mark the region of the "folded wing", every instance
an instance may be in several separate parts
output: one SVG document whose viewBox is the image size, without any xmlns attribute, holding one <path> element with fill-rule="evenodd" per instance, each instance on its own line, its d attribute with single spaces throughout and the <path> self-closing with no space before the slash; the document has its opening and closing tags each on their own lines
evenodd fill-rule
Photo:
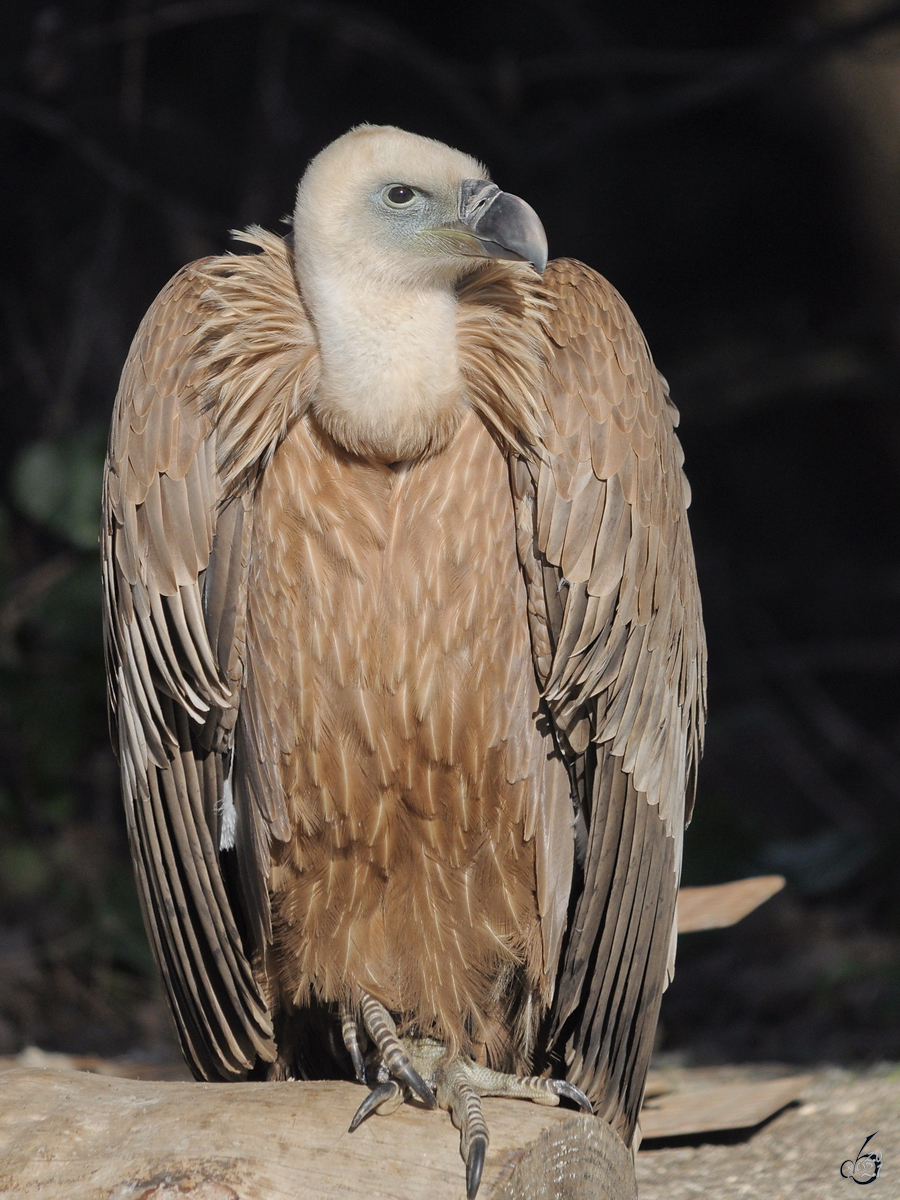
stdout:
<svg viewBox="0 0 900 1200">
<path fill-rule="evenodd" d="M 676 415 L 628 306 L 603 279 L 579 263 L 559 259 L 548 266 L 543 285 L 550 304 L 545 321 L 550 348 L 544 403 L 543 453 L 512 464 L 520 556 L 525 571 L 536 669 L 561 752 L 569 768 L 575 804 L 576 873 L 550 1028 L 550 1043 L 566 1062 L 568 1078 L 587 1092 L 598 1110 L 630 1141 L 635 1130 L 662 992 L 671 969 L 681 842 L 701 740 L 705 685 L 705 652 L 679 445 L 673 431 Z"/>
<path fill-rule="evenodd" d="M 145 918 L 187 1058 L 198 1078 L 241 1079 L 257 1061 L 275 1058 L 271 1019 L 251 961 L 264 952 L 268 908 L 265 887 L 270 836 L 286 835 L 283 799 L 277 791 L 267 798 L 265 811 L 231 782 L 241 690 L 247 568 L 256 476 L 297 413 L 298 375 L 308 363 L 311 339 L 279 239 L 262 236 L 263 255 L 205 260 L 181 270 L 156 299 L 138 330 L 121 380 L 112 426 L 104 489 L 103 554 L 105 629 L 113 737 L 120 761 L 129 834 Z M 257 304 L 264 319 L 244 320 Z"/>
</svg>

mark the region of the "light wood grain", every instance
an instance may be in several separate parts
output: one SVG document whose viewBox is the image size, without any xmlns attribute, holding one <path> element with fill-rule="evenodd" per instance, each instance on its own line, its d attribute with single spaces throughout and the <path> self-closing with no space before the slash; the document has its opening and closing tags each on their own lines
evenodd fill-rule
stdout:
<svg viewBox="0 0 900 1200">
<path fill-rule="evenodd" d="M 810 1084 L 812 1076 L 802 1075 L 773 1080 L 741 1084 L 735 1083 L 661 1095 L 648 1101 L 641 1113 L 641 1130 L 643 1139 L 664 1138 L 753 1127 L 770 1117 L 798 1098 Z"/>
<path fill-rule="evenodd" d="M 679 890 L 677 905 L 677 928 L 679 935 L 684 933 L 730 926 L 738 922 L 784 887 L 785 880 L 780 874 L 747 878 L 719 885 L 703 887 L 683 887 Z"/>
<path fill-rule="evenodd" d="M 373 1117 L 352 1135 L 346 1129 L 363 1093 L 359 1086 L 342 1082 L 207 1084 L 134 1081 L 67 1071 L 24 1069 L 0 1074 L 0 1198 L 8 1200 L 225 1200 L 462 1200 L 466 1190 L 458 1135 L 446 1113 L 425 1111 L 406 1105 L 390 1117 Z M 491 1137 L 479 1198 L 488 1200 L 637 1200 L 632 1157 L 608 1125 L 596 1119 L 517 1101 L 486 1100 L 485 1110 Z"/>
</svg>

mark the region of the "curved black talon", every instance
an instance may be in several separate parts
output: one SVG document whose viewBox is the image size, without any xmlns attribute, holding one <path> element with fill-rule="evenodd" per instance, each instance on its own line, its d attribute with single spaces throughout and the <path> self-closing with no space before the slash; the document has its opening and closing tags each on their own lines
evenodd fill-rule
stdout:
<svg viewBox="0 0 900 1200">
<path fill-rule="evenodd" d="M 466 1161 L 466 1189 L 467 1200 L 474 1200 L 480 1186 L 487 1147 L 487 1141 L 482 1135 L 477 1134 L 472 1138 L 468 1151 Z"/>
<path fill-rule="evenodd" d="M 365 1085 L 367 1081 L 366 1076 L 365 1062 L 357 1043 L 351 1047 L 350 1052 L 356 1079 L 359 1083 Z"/>
<path fill-rule="evenodd" d="M 401 1082 L 421 1099 L 427 1108 L 437 1108 L 437 1102 L 432 1091 L 414 1067 L 397 1033 L 395 1022 L 383 1005 L 367 992 L 361 992 L 360 1009 L 365 1029 L 377 1048 L 384 1066 L 390 1075 Z"/>
<path fill-rule="evenodd" d="M 348 1132 L 354 1132 L 365 1119 L 378 1109 L 381 1104 L 395 1096 L 399 1090 L 399 1085 L 393 1080 L 388 1080 L 376 1086 L 363 1101 L 351 1121 Z"/>
<path fill-rule="evenodd" d="M 571 1100 L 577 1104 L 588 1114 L 593 1114 L 593 1108 L 591 1103 L 587 1096 L 578 1088 L 567 1081 L 554 1079 L 551 1080 L 552 1090 L 558 1095 Z"/>
<path fill-rule="evenodd" d="M 422 1100 L 426 1107 L 432 1109 L 437 1108 L 437 1100 L 432 1090 L 415 1069 L 410 1062 L 400 1065 L 391 1067 L 392 1074 L 400 1080 Z"/>
</svg>

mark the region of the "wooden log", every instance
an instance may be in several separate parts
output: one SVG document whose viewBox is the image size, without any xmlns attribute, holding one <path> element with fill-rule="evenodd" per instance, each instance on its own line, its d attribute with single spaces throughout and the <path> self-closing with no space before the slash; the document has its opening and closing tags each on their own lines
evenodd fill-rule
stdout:
<svg viewBox="0 0 900 1200">
<path fill-rule="evenodd" d="M 346 1082 L 208 1084 L 135 1081 L 69 1071 L 16 1069 L 0 1074 L 0 1198 L 11 1200 L 411 1200 L 464 1200 L 465 1184 L 458 1135 L 447 1114 L 405 1105 L 389 1117 L 373 1116 L 351 1135 L 346 1130 L 363 1094 L 361 1087 Z M 491 1139 L 478 1200 L 637 1200 L 632 1155 L 604 1121 L 567 1110 L 541 1107 L 523 1101 L 487 1099 L 484 1104 Z"/>
<path fill-rule="evenodd" d="M 677 916 L 677 930 L 679 935 L 690 932 L 726 927 L 737 923 L 785 886 L 785 878 L 779 875 L 753 877 L 718 885 L 702 887 L 682 887 L 678 893 Z"/>
<path fill-rule="evenodd" d="M 685 1091 L 653 1096 L 644 1104 L 640 1121 L 643 1140 L 700 1135 L 704 1133 L 751 1128 L 763 1122 L 799 1098 L 812 1082 L 812 1075 L 800 1075 L 771 1080 L 700 1087 Z"/>
</svg>

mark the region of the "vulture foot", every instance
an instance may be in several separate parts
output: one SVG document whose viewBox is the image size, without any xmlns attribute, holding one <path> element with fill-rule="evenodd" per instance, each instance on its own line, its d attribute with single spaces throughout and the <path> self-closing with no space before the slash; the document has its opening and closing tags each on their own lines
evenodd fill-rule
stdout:
<svg viewBox="0 0 900 1200">
<path fill-rule="evenodd" d="M 429 1108 L 437 1107 L 434 1093 L 412 1063 L 407 1047 L 418 1043 L 404 1043 L 398 1037 L 395 1023 L 386 1009 L 371 995 L 361 993 L 360 1011 L 365 1029 L 377 1049 L 379 1062 L 377 1075 L 378 1085 L 356 1113 L 350 1127 L 351 1133 L 371 1112 L 381 1109 L 383 1105 L 391 1105 L 383 1111 L 392 1112 L 400 1102 L 392 1103 L 394 1096 L 385 1089 L 392 1078 L 417 1096 Z M 351 1056 L 358 1079 L 363 1083 L 367 1082 L 364 1062 L 359 1044 L 357 1026 L 352 1014 L 345 1009 L 342 1014 L 342 1031 L 345 1044 Z"/>
<path fill-rule="evenodd" d="M 442 1044 L 430 1038 L 400 1039 L 390 1014 L 372 997 L 364 994 L 360 1007 L 364 1026 L 376 1047 L 377 1083 L 358 1109 L 350 1125 L 351 1132 L 375 1111 L 384 1116 L 395 1111 L 407 1096 L 414 1094 L 429 1107 L 439 1106 L 449 1112 L 454 1124 L 460 1131 L 460 1151 L 466 1166 L 467 1200 L 474 1200 L 480 1184 L 489 1137 L 481 1100 L 484 1096 L 528 1099 L 536 1103 L 553 1106 L 558 1105 L 561 1097 L 572 1100 L 588 1113 L 592 1112 L 590 1101 L 582 1091 L 566 1081 L 543 1077 L 525 1077 L 501 1073 L 480 1065 L 466 1056 L 451 1056 Z M 366 1082 L 356 1023 L 349 1011 L 342 1013 L 343 1036 L 361 1082 Z"/>
<path fill-rule="evenodd" d="M 473 1200 L 478 1190 L 489 1139 L 481 1102 L 483 1096 L 527 1099 L 539 1104 L 556 1106 L 562 1096 L 573 1101 L 588 1113 L 592 1112 L 591 1103 L 582 1091 L 566 1081 L 543 1077 L 526 1077 L 502 1073 L 480 1065 L 466 1057 L 447 1057 L 445 1052 L 433 1075 L 439 1107 L 449 1110 L 454 1124 L 461 1132 L 461 1153 L 466 1165 L 467 1200 Z"/>
</svg>

